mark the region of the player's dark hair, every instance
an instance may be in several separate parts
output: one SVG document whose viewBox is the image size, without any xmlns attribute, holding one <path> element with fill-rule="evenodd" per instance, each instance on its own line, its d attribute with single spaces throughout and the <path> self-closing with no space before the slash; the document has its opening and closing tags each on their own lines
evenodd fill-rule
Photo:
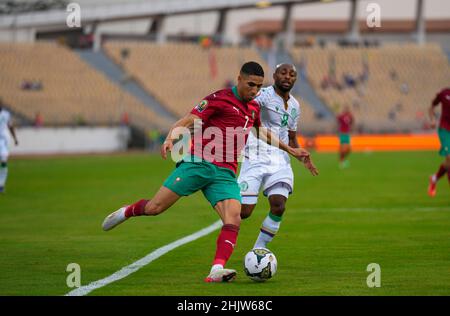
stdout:
<svg viewBox="0 0 450 316">
<path fill-rule="evenodd" d="M 259 63 L 252 61 L 245 63 L 241 68 L 240 73 L 243 74 L 248 75 L 252 75 L 264 77 L 264 71 L 262 67 Z"/>
</svg>

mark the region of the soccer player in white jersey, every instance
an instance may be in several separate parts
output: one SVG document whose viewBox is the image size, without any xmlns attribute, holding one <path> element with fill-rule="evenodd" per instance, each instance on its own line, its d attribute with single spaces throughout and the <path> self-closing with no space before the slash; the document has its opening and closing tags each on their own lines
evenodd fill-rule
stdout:
<svg viewBox="0 0 450 316">
<path fill-rule="evenodd" d="M 16 146 L 18 142 L 16 135 L 15 130 L 11 122 L 11 115 L 7 110 L 3 108 L 2 100 L 0 98 L 0 193 L 4 192 L 8 172 L 7 163 L 9 154 L 8 145 L 8 135 L 7 130 L 9 130 L 13 138 Z"/>
<path fill-rule="evenodd" d="M 270 210 L 263 222 L 257 239 L 253 248 L 266 248 L 268 244 L 278 232 L 289 194 L 293 191 L 294 181 L 289 156 L 277 148 L 266 144 L 250 134 L 244 152 L 244 156 L 238 180 L 240 187 L 242 199 L 241 218 L 244 219 L 250 216 L 256 205 L 260 189 L 267 196 L 270 204 Z M 260 104 L 261 110 L 260 116 L 262 125 L 269 129 L 283 141 L 293 147 L 299 147 L 297 139 L 297 123 L 300 113 L 299 103 L 290 93 L 297 78 L 297 72 L 295 66 L 290 64 L 279 64 L 273 75 L 274 85 L 261 89 L 260 95 L 255 100 Z M 304 166 L 315 176 L 318 172 L 310 157 L 303 159 Z"/>
</svg>

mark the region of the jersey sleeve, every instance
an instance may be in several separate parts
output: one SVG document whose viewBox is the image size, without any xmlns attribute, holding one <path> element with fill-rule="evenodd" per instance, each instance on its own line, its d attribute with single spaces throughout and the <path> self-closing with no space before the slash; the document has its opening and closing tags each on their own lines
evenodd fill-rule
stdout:
<svg viewBox="0 0 450 316">
<path fill-rule="evenodd" d="M 262 88 L 259 94 L 255 99 L 260 106 L 261 108 L 266 107 L 268 106 L 269 102 L 269 94 L 266 88 Z"/>
<path fill-rule="evenodd" d="M 190 113 L 195 115 L 199 117 L 203 120 L 206 120 L 214 114 L 220 109 L 219 103 L 214 96 L 208 96 L 202 100 L 192 109 Z"/>
</svg>

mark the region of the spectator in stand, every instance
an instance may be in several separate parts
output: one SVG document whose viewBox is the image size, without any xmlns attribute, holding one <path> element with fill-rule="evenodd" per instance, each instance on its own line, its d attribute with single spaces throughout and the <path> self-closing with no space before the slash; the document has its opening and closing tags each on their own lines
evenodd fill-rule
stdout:
<svg viewBox="0 0 450 316">
<path fill-rule="evenodd" d="M 43 125 L 43 118 L 40 112 L 37 112 L 35 117 L 34 124 L 35 127 L 42 127 Z"/>
<path fill-rule="evenodd" d="M 128 126 L 130 122 L 128 112 L 123 112 L 122 116 L 121 117 L 121 125 L 126 126 Z"/>
<path fill-rule="evenodd" d="M 391 79 L 391 80 L 396 81 L 398 79 L 398 75 L 395 69 L 391 69 L 389 74 Z"/>
<path fill-rule="evenodd" d="M 354 88 L 356 85 L 356 81 L 354 77 L 350 74 L 346 73 L 343 76 L 343 80 L 347 87 Z"/>
</svg>

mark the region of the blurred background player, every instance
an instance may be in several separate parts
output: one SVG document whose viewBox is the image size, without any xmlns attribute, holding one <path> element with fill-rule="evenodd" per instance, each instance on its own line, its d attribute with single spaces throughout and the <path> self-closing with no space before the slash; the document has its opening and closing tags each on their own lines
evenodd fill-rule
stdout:
<svg viewBox="0 0 450 316">
<path fill-rule="evenodd" d="M 340 146 L 339 147 L 339 164 L 340 168 L 345 168 L 349 167 L 349 162 L 347 158 L 351 151 L 351 138 L 350 133 L 352 129 L 354 122 L 354 118 L 350 110 L 349 106 L 344 106 L 343 111 L 337 116 L 337 120 L 339 139 Z"/>
<path fill-rule="evenodd" d="M 8 145 L 8 134 L 7 130 L 9 129 L 10 133 L 13 138 L 16 146 L 18 145 L 18 141 L 16 136 L 15 129 L 11 121 L 11 115 L 7 110 L 3 108 L 3 104 L 0 98 L 0 193 L 3 193 L 5 189 L 8 172 L 7 163 L 8 158 L 9 154 Z"/>
<path fill-rule="evenodd" d="M 160 214 L 170 207 L 182 196 L 189 196 L 200 189 L 212 206 L 217 212 L 224 224 L 217 240 L 216 253 L 210 273 L 206 278 L 205 282 L 230 282 L 236 277 L 236 270 L 224 268 L 235 247 L 240 226 L 241 198 L 239 187 L 236 180 L 237 158 L 245 143 L 233 146 L 235 152 L 227 153 L 227 128 L 240 128 L 245 134 L 245 142 L 251 127 L 260 128 L 260 109 L 258 103 L 253 100 L 261 88 L 264 77 L 264 70 L 257 62 L 248 62 L 243 65 L 239 74 L 237 86 L 217 91 L 205 98 L 188 114 L 174 124 L 161 148 L 162 157 L 166 159 L 168 151 L 172 150 L 174 141 L 178 138 L 173 132 L 176 127 L 190 128 L 194 126 L 195 120 L 201 120 L 203 130 L 212 127 L 220 129 L 222 137 L 220 144 L 222 153 L 217 160 L 214 154 L 208 155 L 204 149 L 207 145 L 211 146 L 211 140 L 205 137 L 198 141 L 193 137 L 192 141 L 191 152 L 178 163 L 176 168 L 151 200 L 142 199 L 131 205 L 123 207 L 106 217 L 103 223 L 103 228 L 106 232 L 133 216 L 150 215 L 156 215 Z M 295 156 L 299 160 L 310 155 L 307 151 L 292 147 L 280 142 L 280 148 Z M 265 140 L 279 142 L 278 138 L 269 133 Z M 218 132 L 213 140 L 218 141 Z"/>
<path fill-rule="evenodd" d="M 264 195 L 268 197 L 270 208 L 269 213 L 263 222 L 257 239 L 253 248 L 265 248 L 279 230 L 287 199 L 293 190 L 293 173 L 290 163 L 289 155 L 278 148 L 269 145 L 250 134 L 244 153 L 245 159 L 242 164 L 238 180 L 240 187 L 242 199 L 241 218 L 246 219 L 252 214 L 257 202 L 261 187 Z M 279 64 L 273 75 L 274 85 L 263 89 L 255 100 L 259 103 L 261 111 L 261 124 L 269 129 L 282 141 L 294 148 L 300 148 L 297 139 L 297 123 L 300 112 L 299 103 L 290 93 L 297 79 L 297 72 L 295 66 L 288 64 Z M 317 175 L 317 171 L 310 158 L 305 158 L 303 162 L 313 175 Z"/>
<path fill-rule="evenodd" d="M 439 126 L 438 129 L 438 133 L 441 145 L 439 153 L 445 160 L 440 166 L 437 172 L 430 177 L 429 182 L 428 194 L 432 197 L 436 195 L 436 185 L 438 180 L 446 173 L 450 184 L 450 88 L 445 88 L 436 95 L 428 111 L 430 120 L 430 124 L 432 128 L 436 128 L 436 115 L 435 110 L 437 105 L 441 104 L 442 108 Z"/>
</svg>

